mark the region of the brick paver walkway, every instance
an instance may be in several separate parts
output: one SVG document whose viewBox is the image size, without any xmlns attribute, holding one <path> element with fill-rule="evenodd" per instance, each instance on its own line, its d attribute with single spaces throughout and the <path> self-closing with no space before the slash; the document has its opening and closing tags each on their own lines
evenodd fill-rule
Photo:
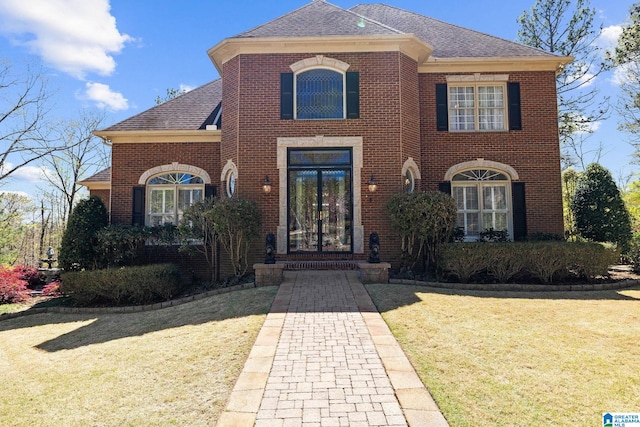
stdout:
<svg viewBox="0 0 640 427">
<path fill-rule="evenodd" d="M 218 422 L 218 426 L 310 426 L 444 426 L 448 425 L 379 314 L 354 271 L 303 271 L 285 273 L 285 279 L 230 398 L 228 405 Z"/>
</svg>

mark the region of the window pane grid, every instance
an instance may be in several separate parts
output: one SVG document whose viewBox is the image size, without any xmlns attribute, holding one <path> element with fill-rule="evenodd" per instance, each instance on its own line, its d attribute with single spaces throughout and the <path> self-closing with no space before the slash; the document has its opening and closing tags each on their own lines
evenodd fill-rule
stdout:
<svg viewBox="0 0 640 427">
<path fill-rule="evenodd" d="M 465 235 L 472 240 L 476 239 L 481 231 L 492 228 L 497 231 L 509 230 L 509 219 L 508 182 L 497 183 L 496 180 L 508 181 L 507 177 L 501 173 L 489 170 L 478 169 L 458 173 L 452 180 L 456 185 L 452 186 L 452 195 L 456 202 L 458 210 L 456 223 L 456 227 L 462 227 L 465 231 Z M 474 184 L 467 181 L 476 181 Z"/>
<path fill-rule="evenodd" d="M 148 182 L 148 205 L 147 203 L 148 223 L 151 227 L 166 224 L 173 224 L 177 225 L 181 219 L 183 211 L 190 206 L 204 198 L 204 182 L 201 177 L 185 173 L 168 173 L 151 178 Z"/>
<path fill-rule="evenodd" d="M 449 86 L 449 114 L 450 130 L 455 131 L 494 130 L 506 130 L 505 121 L 505 87 L 501 85 L 499 86 Z"/>
</svg>

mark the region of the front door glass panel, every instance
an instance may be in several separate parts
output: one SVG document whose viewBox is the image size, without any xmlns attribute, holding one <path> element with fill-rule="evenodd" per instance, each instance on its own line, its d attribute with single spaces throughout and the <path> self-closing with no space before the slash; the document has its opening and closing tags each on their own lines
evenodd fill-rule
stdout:
<svg viewBox="0 0 640 427">
<path fill-rule="evenodd" d="M 352 193 L 351 154 L 350 150 L 290 150 L 289 155 L 288 188 L 288 208 L 289 252 L 352 252 Z"/>
</svg>

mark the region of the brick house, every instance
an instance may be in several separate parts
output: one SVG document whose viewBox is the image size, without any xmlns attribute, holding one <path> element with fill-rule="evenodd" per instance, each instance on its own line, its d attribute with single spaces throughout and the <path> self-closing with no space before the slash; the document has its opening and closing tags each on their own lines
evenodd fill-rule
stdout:
<svg viewBox="0 0 640 427">
<path fill-rule="evenodd" d="M 220 42 L 207 52 L 221 78 L 94 134 L 112 144 L 112 168 L 82 182 L 108 202 L 112 224 L 157 224 L 178 221 L 182 208 L 209 194 L 256 200 L 262 213 L 262 234 L 276 234 L 278 260 L 362 260 L 367 258 L 369 233 L 379 232 L 383 259 L 393 261 L 399 257 L 399 242 L 384 207 L 391 194 L 404 191 L 442 190 L 451 194 L 459 204 L 458 225 L 464 227 L 467 239 L 474 240 L 480 231 L 490 228 L 508 230 L 511 239 L 518 240 L 533 232 L 563 233 L 559 142 L 555 75 L 570 59 L 386 5 L 365 3 L 346 10 L 321 0 L 315 0 L 277 19 Z M 261 260 L 262 242 L 256 245 L 252 261 Z"/>
</svg>

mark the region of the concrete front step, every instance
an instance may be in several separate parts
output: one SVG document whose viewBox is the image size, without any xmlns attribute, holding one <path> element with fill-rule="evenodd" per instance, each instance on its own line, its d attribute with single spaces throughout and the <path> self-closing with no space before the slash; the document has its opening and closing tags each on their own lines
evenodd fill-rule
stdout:
<svg viewBox="0 0 640 427">
<path fill-rule="evenodd" d="M 350 260 L 296 260 L 294 261 L 285 261 L 279 262 L 285 265 L 285 270 L 358 270 L 358 261 Z"/>
</svg>

